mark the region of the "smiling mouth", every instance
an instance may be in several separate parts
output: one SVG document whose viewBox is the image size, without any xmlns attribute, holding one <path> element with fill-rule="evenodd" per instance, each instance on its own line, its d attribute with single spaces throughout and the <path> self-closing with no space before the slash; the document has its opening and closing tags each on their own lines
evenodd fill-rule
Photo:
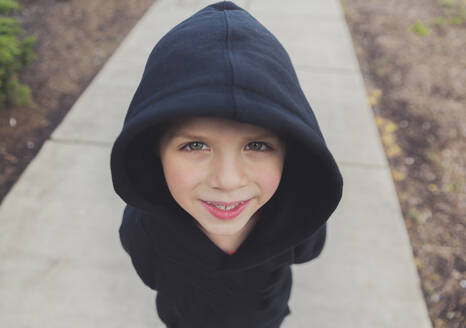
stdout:
<svg viewBox="0 0 466 328">
<path fill-rule="evenodd" d="M 202 202 L 205 208 L 214 216 L 220 219 L 225 220 L 232 219 L 236 217 L 245 209 L 248 204 L 250 200 L 249 198 L 249 200 L 242 202 L 242 201 L 234 203 L 229 203 L 234 205 L 232 205 L 228 207 L 221 206 L 217 206 L 213 204 L 206 201 L 202 200 Z"/>
<path fill-rule="evenodd" d="M 225 202 L 215 201 L 211 201 L 201 200 L 204 202 L 210 205 L 213 205 L 223 209 L 228 208 L 232 208 L 245 203 L 249 201 L 251 199 L 247 199 L 247 200 L 232 202 Z"/>
</svg>

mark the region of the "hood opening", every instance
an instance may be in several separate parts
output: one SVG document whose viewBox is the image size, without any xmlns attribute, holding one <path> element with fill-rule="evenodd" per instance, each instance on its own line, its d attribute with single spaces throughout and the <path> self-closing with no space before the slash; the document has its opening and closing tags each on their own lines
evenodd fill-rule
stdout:
<svg viewBox="0 0 466 328">
<path fill-rule="evenodd" d="M 278 206 L 285 207 L 289 212 L 309 219 L 315 213 L 321 213 L 315 217 L 320 217 L 326 209 L 332 209 L 341 192 L 338 188 L 340 184 L 339 177 L 335 174 L 336 166 L 328 152 L 321 152 L 323 148 L 317 149 L 302 141 L 296 135 L 275 131 L 285 140 L 286 152 L 281 182 L 274 195 L 269 201 L 268 206 Z M 124 185 L 117 186 L 117 191 L 129 204 L 147 211 L 156 211 L 158 206 L 179 206 L 174 200 L 169 191 L 164 175 L 160 159 L 156 154 L 156 146 L 163 132 L 174 122 L 175 118 L 153 124 L 133 135 L 127 142 L 123 151 L 115 150 L 115 154 L 120 153 L 118 158 L 114 157 L 115 173 L 118 177 L 117 181 L 122 181 L 121 177 L 126 176 Z M 286 230 L 286 222 L 281 221 L 275 224 Z"/>
<path fill-rule="evenodd" d="M 336 163 L 326 144 L 313 111 L 302 90 L 288 53 L 274 35 L 250 14 L 229 0 L 209 5 L 176 25 L 157 42 L 149 56 L 141 80 L 129 106 L 121 131 L 113 145 L 110 162 L 113 185 L 116 193 L 129 205 L 154 216 L 145 223 L 153 225 L 152 233 L 159 233 L 152 242 L 160 242 L 159 248 L 173 246 L 173 237 L 158 228 L 169 217 L 174 217 L 179 229 L 175 233 L 185 230 L 186 236 L 194 231 L 185 221 L 189 217 L 173 199 L 166 184 L 160 160 L 155 153 L 155 144 L 169 121 L 190 116 L 214 116 L 265 127 L 285 138 L 287 150 L 281 181 L 274 195 L 263 207 L 265 220 L 260 220 L 252 232 L 253 238 L 246 239 L 247 250 L 240 248 L 232 257 L 228 265 L 242 266 L 260 261 L 300 242 L 311 235 L 326 222 L 337 206 L 342 196 L 343 180 Z M 204 254 L 210 254 L 212 262 L 223 263 L 223 257 L 208 244 L 198 239 L 200 245 L 196 252 L 202 261 Z M 173 256 L 178 255 L 177 250 L 173 249 Z M 248 251 L 247 256 L 241 257 L 242 253 Z M 185 254 L 191 254 L 189 248 Z M 186 256 L 186 261 L 193 256 Z"/>
</svg>

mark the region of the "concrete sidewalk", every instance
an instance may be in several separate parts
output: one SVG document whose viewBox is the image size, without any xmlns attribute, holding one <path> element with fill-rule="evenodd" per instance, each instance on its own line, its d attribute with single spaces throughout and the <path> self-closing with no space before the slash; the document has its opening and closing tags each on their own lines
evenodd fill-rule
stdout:
<svg viewBox="0 0 466 328">
<path fill-rule="evenodd" d="M 110 154 L 112 143 L 120 131 L 126 111 L 139 81 L 147 58 L 155 43 L 176 24 L 213 1 L 177 0 L 158 0 L 138 23 L 85 91 L 0 205 L 0 327 L 87 327 L 164 327 L 157 317 L 154 301 L 155 294 L 140 281 L 120 244 L 118 231 L 124 204 L 113 191 L 110 173 Z M 322 255 L 315 261 L 293 266 L 293 287 L 290 302 L 291 314 L 283 323 L 284 328 L 431 328 L 406 231 L 389 169 L 365 92 L 364 85 L 340 4 L 337 0 L 236 0 L 236 4 L 248 11 L 275 35 L 287 50 L 295 67 L 302 87 L 317 117 L 329 148 L 335 156 L 344 177 L 344 191 L 341 203 L 329 221 L 327 242 Z"/>
</svg>

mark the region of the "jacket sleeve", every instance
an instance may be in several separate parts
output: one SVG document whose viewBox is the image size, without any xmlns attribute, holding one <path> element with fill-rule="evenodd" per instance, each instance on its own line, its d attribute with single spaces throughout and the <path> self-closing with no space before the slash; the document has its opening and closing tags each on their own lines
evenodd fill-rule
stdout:
<svg viewBox="0 0 466 328">
<path fill-rule="evenodd" d="M 122 221 L 119 230 L 120 239 L 123 249 L 127 252 L 130 257 L 135 270 L 143 282 L 149 287 L 154 290 L 158 290 L 158 278 L 160 274 L 160 258 L 151 245 L 149 238 L 141 223 L 140 212 L 136 209 L 128 205 L 124 209 Z"/>
<path fill-rule="evenodd" d="M 294 250 L 294 264 L 298 264 L 308 262 L 314 259 L 320 255 L 324 246 L 326 238 L 326 223 L 317 230 L 307 239 L 303 242 L 297 245 Z"/>
</svg>

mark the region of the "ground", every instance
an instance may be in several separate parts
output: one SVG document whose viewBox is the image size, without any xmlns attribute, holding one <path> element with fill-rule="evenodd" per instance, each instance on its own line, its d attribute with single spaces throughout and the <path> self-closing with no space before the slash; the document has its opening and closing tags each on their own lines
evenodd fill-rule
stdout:
<svg viewBox="0 0 466 328">
<path fill-rule="evenodd" d="M 342 0 L 342 4 L 366 87 L 369 101 L 372 106 L 379 131 L 391 169 L 406 227 L 408 231 L 429 314 L 435 328 L 446 327 L 464 327 L 466 307 L 465 221 L 466 205 L 465 179 L 466 175 L 466 110 L 466 1 L 407 0 Z"/>
<path fill-rule="evenodd" d="M 405 224 L 408 232 L 426 303 L 434 328 L 459 328 L 464 324 L 466 311 L 465 242 L 464 216 L 466 205 L 465 179 L 466 91 L 466 0 L 441 1 L 437 0 L 341 0 L 366 87 L 368 96 L 391 169 Z M 36 34 L 39 38 L 35 47 L 36 58 L 27 69 L 19 74 L 20 81 L 30 86 L 36 107 L 0 109 L 0 203 L 5 196 L 77 99 L 138 20 L 155 0 L 20 0 L 25 10 L 16 15 L 27 32 Z"/>
</svg>

